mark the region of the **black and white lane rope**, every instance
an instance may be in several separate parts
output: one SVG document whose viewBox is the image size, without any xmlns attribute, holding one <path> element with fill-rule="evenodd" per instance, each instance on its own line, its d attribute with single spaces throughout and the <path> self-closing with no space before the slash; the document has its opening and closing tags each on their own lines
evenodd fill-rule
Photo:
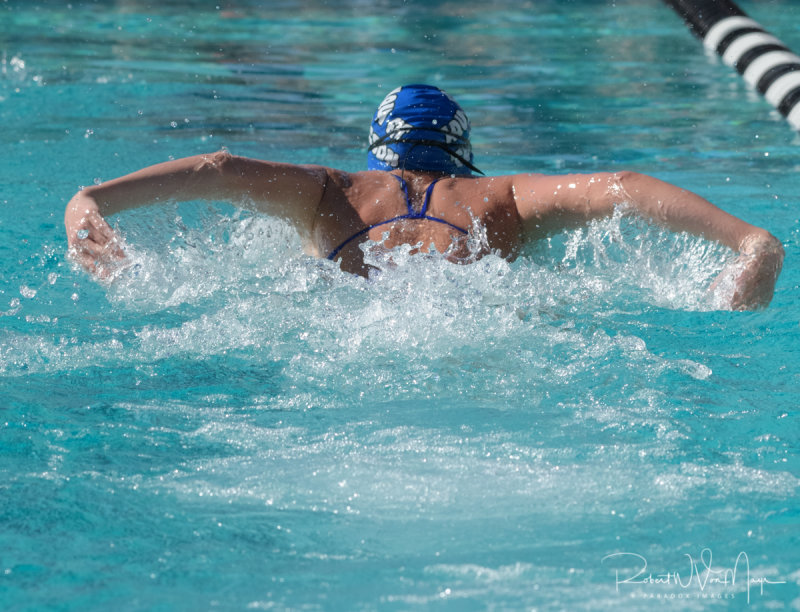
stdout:
<svg viewBox="0 0 800 612">
<path fill-rule="evenodd" d="M 793 128 L 800 129 L 800 57 L 795 54 L 780 40 L 765 30 L 760 24 L 749 17 L 735 4 L 727 0 L 663 0 L 683 18 L 694 34 L 700 38 L 707 49 L 717 53 L 724 63 L 736 69 L 747 83 L 754 88 L 785 117 Z"/>
</svg>

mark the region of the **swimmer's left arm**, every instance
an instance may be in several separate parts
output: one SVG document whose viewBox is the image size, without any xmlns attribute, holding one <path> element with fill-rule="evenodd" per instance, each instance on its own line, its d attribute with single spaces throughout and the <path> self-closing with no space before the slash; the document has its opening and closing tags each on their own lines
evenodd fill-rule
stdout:
<svg viewBox="0 0 800 612">
<path fill-rule="evenodd" d="M 150 166 L 116 179 L 82 189 L 70 201 L 65 210 L 65 224 L 70 250 L 79 263 L 91 271 L 95 271 L 96 263 L 121 258 L 123 254 L 105 217 L 123 210 L 159 202 L 201 200 L 220 200 L 243 206 L 253 205 L 257 210 L 288 219 L 305 238 L 310 233 L 327 178 L 327 170 L 322 167 L 276 163 L 234 156 L 223 151 L 214 154 L 193 156 Z"/>
<path fill-rule="evenodd" d="M 779 241 L 768 232 L 731 215 L 694 193 L 650 176 L 629 172 L 561 176 L 521 175 L 514 178 L 514 194 L 524 226 L 553 231 L 587 220 L 612 214 L 615 206 L 622 204 L 630 205 L 645 217 L 674 231 L 686 231 L 724 244 L 741 254 L 735 263 L 721 273 L 719 279 L 730 277 L 735 288 L 729 305 L 732 309 L 753 309 L 767 305 L 771 299 L 783 259 L 783 249 Z"/>
<path fill-rule="evenodd" d="M 311 227 L 326 180 L 326 169 L 318 166 L 305 166 L 265 161 L 235 156 L 223 151 L 217 153 L 184 158 L 153 165 L 116 179 L 85 188 L 78 194 L 95 201 L 101 215 L 106 216 L 126 209 L 160 202 L 202 200 L 227 201 L 236 205 L 253 205 L 261 211 L 288 219 L 300 230 Z"/>
</svg>

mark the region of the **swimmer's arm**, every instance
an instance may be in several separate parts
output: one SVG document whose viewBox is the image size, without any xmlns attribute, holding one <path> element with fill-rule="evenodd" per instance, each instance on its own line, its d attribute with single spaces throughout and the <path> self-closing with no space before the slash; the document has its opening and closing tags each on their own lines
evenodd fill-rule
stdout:
<svg viewBox="0 0 800 612">
<path fill-rule="evenodd" d="M 70 200 L 65 213 L 65 224 L 70 248 L 77 261 L 93 272 L 97 260 L 118 258 L 122 256 L 113 231 L 105 220 L 106 216 L 128 209 L 159 202 L 174 201 L 209 200 L 227 201 L 237 205 L 253 205 L 258 210 L 288 219 L 305 238 L 311 231 L 316 211 L 324 190 L 327 173 L 323 167 L 274 163 L 233 156 L 225 152 L 195 156 L 158 164 L 80 191 Z"/>
<path fill-rule="evenodd" d="M 514 193 L 523 228 L 541 231 L 554 231 L 591 219 L 610 215 L 618 204 L 630 205 L 646 218 L 673 231 L 684 231 L 722 243 L 741 254 L 736 262 L 721 272 L 719 279 L 730 276 L 735 289 L 729 305 L 732 309 L 752 309 L 765 306 L 770 302 L 782 264 L 784 252 L 781 243 L 767 231 L 744 221 L 722 210 L 695 193 L 646 175 L 629 172 L 561 176 L 521 175 L 514 179 Z"/>
</svg>

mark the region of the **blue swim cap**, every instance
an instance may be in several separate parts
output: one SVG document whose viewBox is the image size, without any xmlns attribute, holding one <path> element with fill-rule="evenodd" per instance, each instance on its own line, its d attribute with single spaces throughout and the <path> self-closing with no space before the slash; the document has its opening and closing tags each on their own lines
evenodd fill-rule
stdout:
<svg viewBox="0 0 800 612">
<path fill-rule="evenodd" d="M 369 134 L 368 169 L 389 171 L 397 169 L 438 172 L 459 175 L 469 174 L 473 171 L 483 174 L 472 163 L 473 156 L 469 137 L 470 123 L 464 111 L 448 94 L 434 86 L 418 84 L 399 87 L 388 94 L 376 111 Z"/>
</svg>

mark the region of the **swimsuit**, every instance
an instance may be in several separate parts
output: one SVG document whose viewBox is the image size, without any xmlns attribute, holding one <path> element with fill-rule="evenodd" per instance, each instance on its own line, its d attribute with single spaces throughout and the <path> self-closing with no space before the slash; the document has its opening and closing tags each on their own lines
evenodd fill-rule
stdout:
<svg viewBox="0 0 800 612">
<path fill-rule="evenodd" d="M 400 182 L 405 195 L 407 210 L 407 214 L 399 215 L 387 220 L 374 224 L 356 233 L 344 241 L 329 254 L 328 259 L 333 260 L 346 245 L 367 233 L 374 228 L 400 220 L 407 219 L 424 219 L 438 222 L 446 225 L 466 235 L 468 231 L 449 222 L 443 219 L 426 214 L 432 192 L 435 185 L 440 179 L 436 179 L 430 184 L 426 190 L 422 207 L 419 213 L 415 211 L 409 196 L 407 182 L 401 177 L 396 175 L 392 175 Z"/>
</svg>

